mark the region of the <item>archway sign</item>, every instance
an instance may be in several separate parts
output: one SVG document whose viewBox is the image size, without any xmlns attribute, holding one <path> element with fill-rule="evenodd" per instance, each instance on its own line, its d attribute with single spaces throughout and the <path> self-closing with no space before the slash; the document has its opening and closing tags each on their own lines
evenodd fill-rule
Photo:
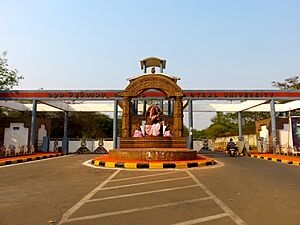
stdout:
<svg viewBox="0 0 300 225">
<path fill-rule="evenodd" d="M 124 91 L 122 90 L 0 90 L 0 101 L 25 100 L 31 100 L 35 99 L 39 101 L 74 101 L 78 100 L 85 101 L 92 101 L 121 100 L 122 98 L 118 95 Z M 296 90 L 182 90 L 183 95 L 182 98 L 184 100 L 273 100 L 300 100 L 300 91 Z M 152 91 L 144 93 L 135 100 L 142 100 L 154 98 L 158 99 L 165 97 L 164 93 Z"/>
</svg>

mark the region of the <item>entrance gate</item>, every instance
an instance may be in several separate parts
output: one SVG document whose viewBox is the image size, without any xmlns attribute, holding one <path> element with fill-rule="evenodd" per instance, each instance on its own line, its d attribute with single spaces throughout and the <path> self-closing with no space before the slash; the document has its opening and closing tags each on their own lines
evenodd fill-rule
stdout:
<svg viewBox="0 0 300 225">
<path fill-rule="evenodd" d="M 189 117 L 189 146 L 192 147 L 193 111 L 197 111 L 212 112 L 216 111 L 233 112 L 238 112 L 239 130 L 239 136 L 242 137 L 242 132 L 241 128 L 243 111 L 259 111 L 270 112 L 272 132 L 270 143 L 272 143 L 273 152 L 275 153 L 277 144 L 276 123 L 275 112 L 282 112 L 300 108 L 299 100 L 300 98 L 300 91 L 296 90 L 181 90 L 176 83 L 179 78 L 163 74 L 163 70 L 166 66 L 166 60 L 155 58 L 149 58 L 141 61 L 142 68 L 144 72 L 142 79 L 134 78 L 125 91 L 121 90 L 41 90 L 6 90 L 0 91 L 0 106 L 15 109 L 21 111 L 32 111 L 31 132 L 30 145 L 36 145 L 36 112 L 40 110 L 47 111 L 53 111 L 53 109 L 65 112 L 65 117 L 64 142 L 63 151 L 67 153 L 67 124 L 68 112 L 77 111 L 101 111 L 101 107 L 99 107 L 95 104 L 87 107 L 88 103 L 81 108 L 80 104 L 73 105 L 72 102 L 81 101 L 114 101 L 113 109 L 109 110 L 114 112 L 114 133 L 113 138 L 114 142 L 113 147 L 116 149 L 118 136 L 117 129 L 118 106 L 123 105 L 123 113 L 127 113 L 132 109 L 131 105 L 135 105 L 135 108 L 139 108 L 137 102 L 151 99 L 162 100 L 167 96 L 167 100 L 173 100 L 175 135 L 177 137 L 182 137 L 180 130 L 182 126 L 182 115 L 178 114 L 179 108 L 188 109 Z M 220 108 L 216 107 L 217 104 L 211 104 L 204 108 L 193 106 L 193 101 L 199 100 L 237 100 L 242 102 L 238 104 L 224 105 Z M 153 90 L 144 91 L 148 82 L 155 78 L 160 92 Z M 156 66 L 160 67 L 160 73 L 147 73 L 147 67 Z M 127 137 L 131 131 L 124 118 L 124 132 L 121 137 Z M 161 75 L 168 76 L 175 81 L 170 87 L 170 83 L 164 81 Z M 276 100 L 291 100 L 292 102 L 275 106 Z M 28 100 L 33 101 L 31 105 L 20 103 L 15 100 Z M 168 110 L 172 105 L 172 101 L 168 101 Z M 147 81 L 144 83 L 136 82 L 142 80 Z"/>
</svg>

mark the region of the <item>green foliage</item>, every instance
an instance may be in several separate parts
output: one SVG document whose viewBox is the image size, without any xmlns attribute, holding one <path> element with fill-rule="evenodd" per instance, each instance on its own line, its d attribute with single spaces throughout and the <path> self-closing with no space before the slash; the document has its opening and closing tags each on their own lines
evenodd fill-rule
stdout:
<svg viewBox="0 0 300 225">
<path fill-rule="evenodd" d="M 270 113 L 266 112 L 242 112 L 242 125 L 243 133 L 246 134 L 255 134 L 256 132 L 256 127 L 255 123 L 256 121 L 265 119 L 270 118 Z"/>
<path fill-rule="evenodd" d="M 7 108 L 0 108 L 0 117 L 19 117 L 23 115 L 25 113 L 23 112 L 22 112 L 15 110 Z"/>
<path fill-rule="evenodd" d="M 106 115 L 98 113 L 84 112 L 76 112 L 72 113 L 69 113 L 68 128 L 68 138 L 91 138 L 95 139 L 100 138 L 112 138 L 113 128 L 113 120 Z M 64 113 L 39 113 L 38 116 L 40 117 L 51 118 L 51 138 L 61 138 L 63 135 L 64 117 Z"/>
<path fill-rule="evenodd" d="M 227 113 L 217 112 L 216 116 L 214 116 L 211 120 L 212 124 L 206 129 L 199 131 L 194 131 L 194 138 L 209 139 L 214 139 L 218 137 L 231 136 L 239 135 L 238 134 L 238 114 L 236 113 Z M 242 112 L 242 116 L 243 132 L 245 134 L 252 134 L 256 132 L 255 129 L 255 121 L 263 119 L 269 118 L 269 113 L 258 112 Z"/>
<path fill-rule="evenodd" d="M 69 130 L 70 137 L 74 137 L 79 138 L 83 137 L 88 138 L 97 138 L 112 137 L 113 129 L 113 120 L 107 116 L 102 114 L 96 113 L 89 113 L 85 112 L 83 113 L 73 113 L 70 115 L 69 122 L 70 132 Z"/>
<path fill-rule="evenodd" d="M 198 139 L 206 139 L 207 136 L 205 130 L 199 130 L 193 129 L 193 138 Z"/>
<path fill-rule="evenodd" d="M 237 122 L 237 115 L 238 114 L 217 112 L 216 116 L 214 116 L 211 120 L 212 123 L 208 128 L 206 132 L 207 136 L 207 138 L 214 139 L 217 137 L 233 135 L 235 135 L 237 134 L 238 126 L 236 122 Z"/>
<path fill-rule="evenodd" d="M 51 121 L 51 126 L 50 137 L 53 138 L 62 138 L 63 136 L 64 117 L 64 113 L 60 112 L 38 112 L 36 117 L 48 119 Z M 68 131 L 70 130 L 70 126 L 68 130 Z"/>
<path fill-rule="evenodd" d="M 5 58 L 7 54 L 7 52 L 3 52 L 1 56 L 0 54 L 0 90 L 7 90 L 13 87 L 18 85 L 20 79 L 24 79 L 23 78 L 22 76 L 18 76 L 18 72 L 15 68 L 14 70 L 9 69 L 8 64 L 8 60 Z M 0 115 L 1 117 L 6 116 L 14 116 L 15 113 L 12 111 L 7 109 L 1 108 L 0 109 Z"/>
<path fill-rule="evenodd" d="M 299 76 L 292 76 L 292 77 L 285 79 L 284 82 L 278 82 L 272 81 L 272 86 L 275 87 L 276 87 L 282 90 L 298 90 L 300 89 L 300 85 Z M 299 112 L 295 111 L 289 113 L 291 114 L 289 115 L 294 116 L 299 116 L 300 114 Z M 286 100 L 282 100 L 278 102 L 282 104 L 284 103 L 291 102 Z"/>
<path fill-rule="evenodd" d="M 187 126 L 183 125 L 183 135 L 184 137 L 188 137 L 189 135 L 189 130 Z"/>
<path fill-rule="evenodd" d="M 296 90 L 300 89 L 299 76 L 292 76 L 292 77 L 285 79 L 284 82 L 280 82 L 272 81 L 272 86 L 275 87 L 276 87 L 282 90 L 288 90 L 286 89 L 292 90 Z"/>
<path fill-rule="evenodd" d="M 5 58 L 7 54 L 7 52 L 3 52 L 1 56 L 0 57 L 0 90 L 7 90 L 13 87 L 13 86 L 17 86 L 19 84 L 19 80 L 24 78 L 22 77 L 24 76 L 20 76 L 19 77 L 18 72 L 15 68 L 14 70 L 8 68 L 8 60 Z"/>
</svg>

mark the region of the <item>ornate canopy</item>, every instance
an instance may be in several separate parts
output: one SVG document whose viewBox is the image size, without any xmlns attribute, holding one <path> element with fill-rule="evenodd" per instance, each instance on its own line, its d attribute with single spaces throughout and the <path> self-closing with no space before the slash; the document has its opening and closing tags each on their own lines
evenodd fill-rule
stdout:
<svg viewBox="0 0 300 225">
<path fill-rule="evenodd" d="M 183 97 L 183 93 L 182 89 L 178 86 L 177 81 L 178 78 L 173 77 L 163 74 L 149 74 L 145 75 L 139 76 L 138 77 L 130 79 L 130 83 L 120 95 L 123 97 L 138 97 L 142 96 L 143 92 L 144 92 L 150 89 L 155 89 L 160 91 L 164 93 L 166 97 L 166 98 L 175 97 Z"/>
<path fill-rule="evenodd" d="M 183 113 L 182 98 L 184 95 L 182 89 L 178 86 L 177 81 L 180 78 L 173 77 L 165 74 L 157 73 L 150 74 L 146 74 L 129 79 L 130 84 L 126 87 L 124 91 L 120 93 L 120 96 L 123 97 L 123 102 L 122 106 L 123 110 L 122 119 L 122 138 L 130 138 L 132 135 L 132 123 L 135 117 L 138 117 L 138 115 L 133 115 L 132 108 L 132 104 L 131 99 L 137 97 L 143 97 L 143 93 L 148 90 L 153 89 L 160 91 L 164 94 L 166 99 L 171 99 L 174 101 L 173 108 L 174 115 L 172 117 L 174 138 L 181 138 L 183 133 Z"/>
</svg>

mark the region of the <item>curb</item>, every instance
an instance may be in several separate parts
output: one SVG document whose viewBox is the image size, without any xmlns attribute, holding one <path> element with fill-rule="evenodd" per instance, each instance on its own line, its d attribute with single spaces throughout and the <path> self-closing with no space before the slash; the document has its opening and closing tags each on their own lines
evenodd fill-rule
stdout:
<svg viewBox="0 0 300 225">
<path fill-rule="evenodd" d="M 247 154 L 241 154 L 244 156 L 248 156 L 248 157 L 260 159 L 267 160 L 271 161 L 276 162 L 287 164 L 300 166 L 300 162 L 298 161 L 289 160 L 285 159 L 273 158 L 275 157 L 262 156 Z"/>
<path fill-rule="evenodd" d="M 38 160 L 40 160 L 48 158 L 56 157 L 64 155 L 63 153 L 55 153 L 57 154 L 53 154 L 31 157 L 27 158 L 23 158 L 12 160 L 8 160 L 0 162 L 0 166 L 2 166 L 14 164 L 26 162 Z"/>
<path fill-rule="evenodd" d="M 183 169 L 196 167 L 200 167 L 213 165 L 217 164 L 215 160 L 211 160 L 202 162 L 155 162 L 108 162 L 96 160 L 92 160 L 91 163 L 95 166 L 105 167 L 110 168 L 114 168 L 135 169 Z"/>
</svg>

